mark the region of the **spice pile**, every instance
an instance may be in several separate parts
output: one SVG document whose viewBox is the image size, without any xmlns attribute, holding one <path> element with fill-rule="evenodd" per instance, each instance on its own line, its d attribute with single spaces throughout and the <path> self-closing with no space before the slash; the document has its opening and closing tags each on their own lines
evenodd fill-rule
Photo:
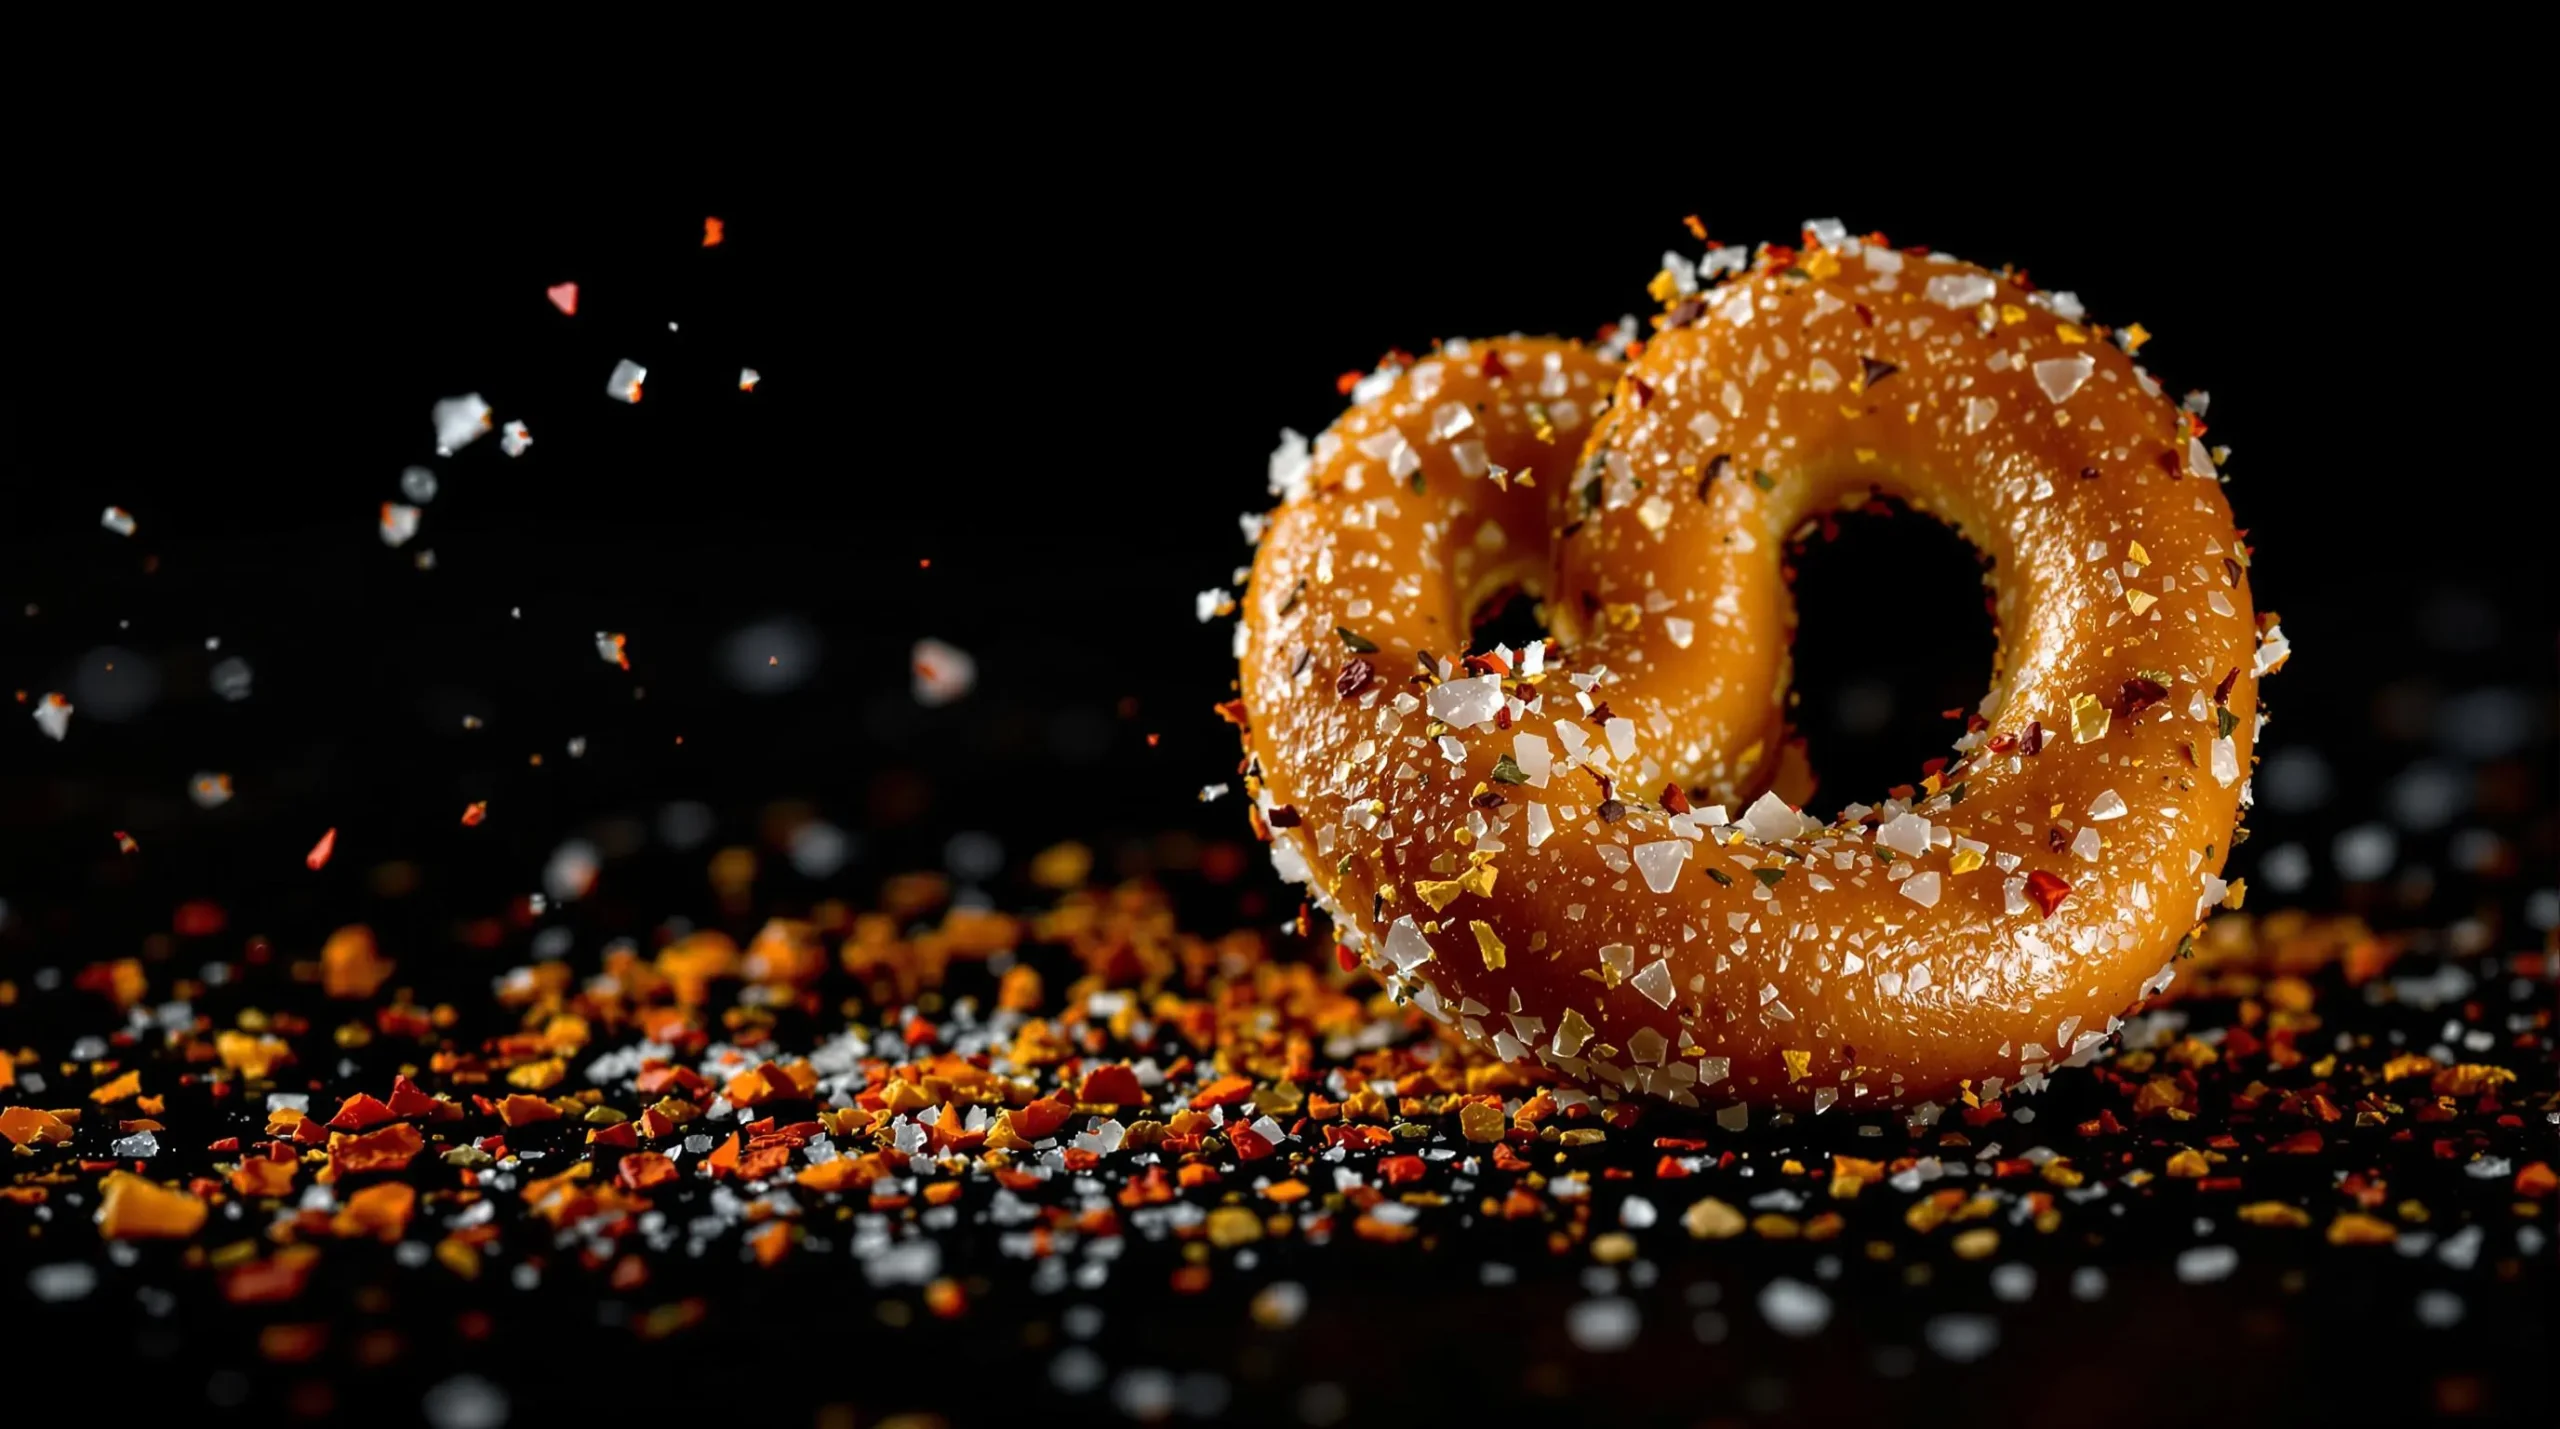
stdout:
<svg viewBox="0 0 2560 1429">
<path fill-rule="evenodd" d="M 6 1293 L 38 1332 L 219 1346 L 213 1380 L 119 1392 L 307 1415 L 415 1405 L 440 1426 L 526 1421 L 535 1405 L 753 1396 L 788 1422 L 913 1411 L 988 1423 L 1044 1402 L 1059 1413 L 1331 1423 L 1349 1411 L 1535 1403 L 1649 1413 L 1884 1407 L 1904 1376 L 1984 1362 L 2059 1396 L 2094 1356 L 2312 1355 L 2304 1337 L 2350 1333 L 2429 1371 L 2363 1387 L 2411 1411 L 2547 1407 L 2549 1382 L 2499 1347 L 2548 1333 L 2554 1283 L 2553 953 L 2505 954 L 2290 913 L 2218 919 L 2171 998 L 2131 1018 L 2112 1052 L 2034 1100 L 1957 1105 L 1932 1121 L 1837 1117 L 1765 1123 L 1588 1099 L 1530 1069 L 1484 1061 L 1296 937 L 1192 932 L 1157 885 L 1089 886 L 1090 855 L 1070 844 L 1034 863 L 1054 902 L 1027 917 L 953 905 L 939 876 L 893 879 L 874 910 L 767 922 L 742 940 L 707 930 L 504 970 L 477 999 L 416 997 L 411 970 L 452 952 L 388 948 L 356 926 L 309 950 L 182 937 L 168 961 L 111 960 L 0 984 L 8 1175 L 0 1190 Z M 2215 1343 L 2199 1330 L 2277 1315 Z M 1674 1355 L 1680 1384 L 1635 1371 Z"/>
</svg>

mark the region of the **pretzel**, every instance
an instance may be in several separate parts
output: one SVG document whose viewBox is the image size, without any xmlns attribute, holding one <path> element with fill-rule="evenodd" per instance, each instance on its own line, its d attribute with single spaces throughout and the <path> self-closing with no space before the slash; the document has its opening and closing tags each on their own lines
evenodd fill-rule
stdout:
<svg viewBox="0 0 2560 1429">
<path fill-rule="evenodd" d="M 1380 375 L 1310 450 L 1285 449 L 1244 603 L 1240 685 L 1254 815 L 1282 875 L 1307 884 L 1343 943 L 1422 1009 L 1508 1060 L 1541 1062 L 1598 1092 L 1743 1109 L 1901 1106 L 1958 1095 L 1984 1102 L 2098 1049 L 2129 1007 L 2170 980 L 2183 942 L 2217 903 L 2253 757 L 2258 680 L 2289 653 L 2280 628 L 2254 618 L 2243 544 L 2197 421 L 2131 360 L 2140 335 L 2093 328 L 2075 300 L 1945 256 L 1889 248 L 1821 224 L 1801 250 L 1769 247 L 1720 286 L 1686 293 L 1675 271 L 1656 279 L 1666 309 L 1626 362 L 1574 342 L 1461 341 Z M 1963 533 L 1985 556 L 2001 648 L 1993 684 L 1948 760 L 1890 794 L 1816 820 L 1772 790 L 1785 748 L 1792 601 L 1780 563 L 1789 536 L 1829 511 L 1894 496 Z M 1540 597 L 1551 639 L 1471 651 L 1472 615 L 1487 598 L 1515 585 Z M 1867 578 L 1874 617 L 1917 629 L 1939 613 L 1901 604 L 1888 566 Z"/>
</svg>

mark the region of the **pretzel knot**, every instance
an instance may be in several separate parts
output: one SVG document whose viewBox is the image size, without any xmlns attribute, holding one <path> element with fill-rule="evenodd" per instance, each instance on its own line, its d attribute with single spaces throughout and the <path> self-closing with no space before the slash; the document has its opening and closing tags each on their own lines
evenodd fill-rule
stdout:
<svg viewBox="0 0 2560 1429">
<path fill-rule="evenodd" d="M 1641 1092 L 1679 1103 L 1822 1109 L 1916 1103 L 1966 1086 L 1986 1100 L 2096 1049 L 2135 1001 L 2167 984 L 2183 942 L 2228 891 L 2220 877 L 2246 797 L 2260 678 L 2286 658 L 2282 631 L 2253 617 L 2245 547 L 2197 423 L 2071 300 L 1962 262 L 1835 235 L 1800 252 L 1774 248 L 1717 288 L 1676 292 L 1636 355 L 1523 337 L 1460 342 L 1373 377 L 1312 449 L 1285 447 L 1243 611 L 1242 684 L 1251 791 L 1277 866 L 1332 917 L 1340 940 L 1432 1016 L 1508 1060 L 1542 1062 L 1607 1097 Z M 1797 807 L 1810 791 L 1784 715 L 1794 610 L 1781 564 L 1785 543 L 1808 519 L 1893 496 L 1957 529 L 1984 555 L 2001 646 L 1994 682 L 1943 769 L 1822 821 Z M 1551 639 L 1471 651 L 1472 613 L 1515 587 L 1540 598 Z M 1874 617 L 1916 630 L 1940 613 L 1903 604 L 1889 563 L 1865 575 Z"/>
</svg>

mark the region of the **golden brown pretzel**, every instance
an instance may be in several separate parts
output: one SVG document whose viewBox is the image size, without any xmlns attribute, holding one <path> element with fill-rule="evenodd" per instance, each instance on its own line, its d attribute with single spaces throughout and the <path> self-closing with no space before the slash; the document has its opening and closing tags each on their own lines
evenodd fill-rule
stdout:
<svg viewBox="0 0 2560 1429">
<path fill-rule="evenodd" d="M 1945 257 L 1832 234 L 1694 295 L 1669 294 L 1654 335 L 1625 367 L 1577 344 L 1511 339 L 1449 344 L 1346 412 L 1281 484 L 1245 597 L 1242 684 L 1257 811 L 1283 873 L 1307 881 L 1344 942 L 1436 1016 L 1511 1059 L 1538 1059 L 1597 1089 L 1720 1106 L 1902 1105 L 1970 1088 L 1986 1098 L 2096 1047 L 2216 901 L 2252 758 L 2257 680 L 2287 648 L 2253 619 L 2245 549 L 2195 423 L 2069 300 Z M 1910 792 L 1819 825 L 1767 791 L 1782 744 L 1792 606 L 1780 565 L 1784 542 L 1810 518 L 1884 492 L 1952 525 L 1988 556 L 2002 646 L 1994 686 L 1949 766 Z M 1511 582 L 1541 593 L 1555 642 L 1523 652 L 1466 650 L 1475 602 Z M 1919 626 L 1942 613 L 1898 605 L 1889 569 L 1873 577 L 1876 618 Z"/>
</svg>

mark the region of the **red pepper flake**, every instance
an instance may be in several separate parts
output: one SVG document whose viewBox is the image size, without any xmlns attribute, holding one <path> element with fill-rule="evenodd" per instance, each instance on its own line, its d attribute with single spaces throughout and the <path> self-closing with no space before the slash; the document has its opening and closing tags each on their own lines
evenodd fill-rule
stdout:
<svg viewBox="0 0 2560 1429">
<path fill-rule="evenodd" d="M 1248 1162 L 1263 1159 L 1273 1155 L 1276 1150 L 1275 1144 L 1256 1131 L 1248 1124 L 1236 1124 L 1228 1128 L 1232 1145 L 1240 1159 Z"/>
<path fill-rule="evenodd" d="M 1077 1095 L 1079 1102 L 1116 1105 L 1132 1105 L 1146 1102 L 1147 1094 L 1139 1082 L 1133 1068 L 1124 1063 L 1100 1067 L 1086 1073 Z"/>
<path fill-rule="evenodd" d="M 468 805 L 461 816 L 461 824 L 466 827 L 476 827 L 485 822 L 487 815 L 487 801 L 475 801 Z"/>
<path fill-rule="evenodd" d="M 2138 676 L 2123 682 L 2119 692 L 2118 713 L 2121 717 L 2130 720 L 2167 699 L 2167 690 L 2163 685 L 2146 677 Z"/>
<path fill-rule="evenodd" d="M 305 862 L 310 870 L 319 871 L 329 862 L 334 852 L 338 830 L 333 826 L 326 831 L 306 855 Z"/>
<path fill-rule="evenodd" d="M 1665 785 L 1660 797 L 1661 806 L 1667 812 L 1675 815 L 1692 813 L 1692 806 L 1686 791 L 1675 781 Z"/>
<path fill-rule="evenodd" d="M 1335 380 L 1335 386 L 1338 394 L 1347 397 L 1358 387 L 1365 374 L 1357 369 L 1344 371 Z"/>
<path fill-rule="evenodd" d="M 2049 918 L 2072 893 L 2072 888 L 2066 880 L 2052 873 L 2042 870 L 2033 870 L 2027 875 L 2026 891 L 2041 909 L 2044 917 Z"/>
<path fill-rule="evenodd" d="M 723 220 L 717 217 L 705 217 L 701 246 L 706 249 L 720 246 L 725 240 L 725 225 Z"/>
</svg>

